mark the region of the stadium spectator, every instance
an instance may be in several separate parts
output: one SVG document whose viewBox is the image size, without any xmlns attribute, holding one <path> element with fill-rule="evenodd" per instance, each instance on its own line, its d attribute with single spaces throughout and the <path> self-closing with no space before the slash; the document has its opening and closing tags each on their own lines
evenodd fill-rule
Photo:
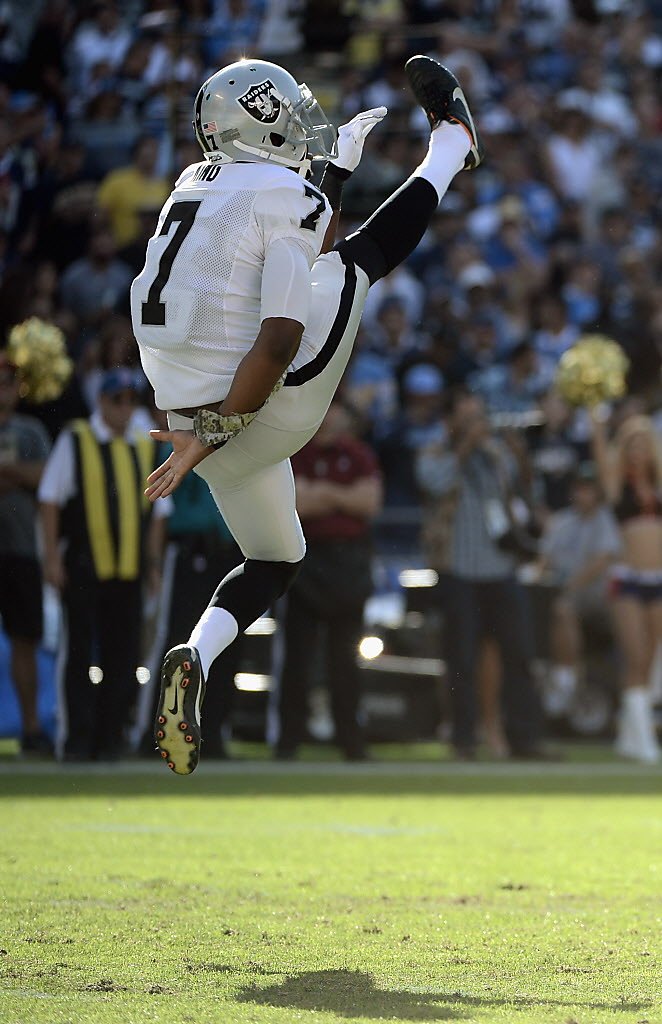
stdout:
<svg viewBox="0 0 662 1024">
<path fill-rule="evenodd" d="M 570 269 L 565 283 L 562 288 L 562 297 L 566 307 L 569 321 L 573 324 L 582 329 L 593 327 L 599 322 L 602 309 L 602 275 L 598 266 L 587 260 L 579 260 Z"/>
<path fill-rule="evenodd" d="M 370 348 L 376 353 L 396 372 L 409 360 L 415 358 L 417 352 L 424 348 L 426 339 L 412 329 L 405 305 L 397 296 L 389 296 L 383 300 L 378 309 L 376 324 L 366 329 L 370 331 Z"/>
<path fill-rule="evenodd" d="M 323 677 L 330 694 L 336 742 L 348 760 L 363 760 L 366 754 L 360 715 L 360 680 L 356 662 L 358 645 L 362 629 L 364 604 L 371 592 L 370 524 L 379 511 L 381 502 L 381 478 L 375 456 L 368 446 L 353 436 L 352 414 L 337 400 L 333 401 L 317 434 L 292 460 L 297 486 L 297 507 L 306 536 L 307 554 L 299 574 L 287 596 L 283 619 L 283 659 L 278 688 L 278 736 L 275 752 L 277 758 L 292 759 L 306 737 L 307 695 L 316 661 L 312 655 L 324 645 Z"/>
<path fill-rule="evenodd" d="M 72 262 L 61 277 L 60 298 L 65 308 L 74 314 L 80 326 L 82 338 L 89 336 L 90 329 L 97 327 L 111 314 L 127 304 L 132 275 L 131 268 L 116 257 L 116 247 L 109 229 L 100 228 L 91 236 L 86 255 Z"/>
<path fill-rule="evenodd" d="M 85 153 L 86 165 L 96 179 L 112 173 L 122 168 L 129 162 L 141 129 L 140 121 L 134 116 L 129 106 L 124 104 L 121 96 L 116 90 L 112 82 L 101 83 L 99 89 L 86 99 L 79 118 L 72 119 L 71 136 L 73 142 L 82 145 Z"/>
<path fill-rule="evenodd" d="M 544 695 L 545 710 L 550 714 L 559 715 L 566 711 L 577 689 L 584 652 L 584 635 L 587 625 L 605 636 L 610 632 L 607 605 L 607 570 L 620 554 L 621 546 L 617 526 L 612 513 L 603 503 L 596 468 L 592 463 L 583 462 L 573 476 L 571 507 L 555 514 L 547 523 L 541 546 L 542 561 L 541 568 L 560 589 L 553 603 L 550 633 L 552 667 L 549 686 Z"/>
<path fill-rule="evenodd" d="M 494 322 L 489 314 L 485 313 L 466 319 L 462 319 L 458 325 L 459 343 L 453 356 L 446 367 L 446 376 L 450 384 L 464 384 L 475 375 L 494 366 L 498 358 L 498 333 Z"/>
<path fill-rule="evenodd" d="M 353 12 L 347 12 L 347 5 L 340 0 L 303 0 L 302 28 L 305 52 L 316 54 L 320 52 L 340 53 L 350 37 L 355 16 Z"/>
<path fill-rule="evenodd" d="M 551 235 L 558 222 L 559 212 L 559 203 L 550 187 L 536 177 L 534 160 L 529 152 L 512 150 L 505 151 L 499 160 L 500 178 L 496 180 L 495 186 L 499 200 L 509 196 L 515 196 L 521 201 L 529 223 L 537 238 L 547 240 Z"/>
<path fill-rule="evenodd" d="M 543 295 L 537 310 L 538 327 L 534 335 L 534 345 L 541 356 L 556 363 L 567 349 L 577 340 L 580 334 L 579 328 L 570 321 L 565 304 L 559 296 L 550 293 Z"/>
<path fill-rule="evenodd" d="M 77 29 L 71 42 L 70 53 L 76 86 L 82 94 L 86 92 L 92 80 L 94 69 L 101 65 L 107 66 L 111 70 L 119 67 L 129 47 L 131 40 L 131 31 L 120 19 L 119 11 L 116 4 L 108 2 L 100 2 L 93 5 L 90 18 L 82 22 Z"/>
<path fill-rule="evenodd" d="M 591 191 L 599 173 L 602 154 L 593 130 L 593 125 L 585 108 L 573 98 L 564 102 L 559 97 L 556 132 L 552 134 L 545 148 L 545 153 L 552 183 L 562 198 L 587 203 L 591 197 Z"/>
<path fill-rule="evenodd" d="M 67 79 L 67 50 L 75 15 L 72 5 L 62 0 L 47 0 L 42 7 L 18 74 L 17 83 L 31 92 L 37 92 L 43 101 L 47 103 L 60 123 L 65 120 L 70 96 Z"/>
<path fill-rule="evenodd" d="M 110 314 L 106 313 L 97 331 L 85 345 L 78 363 L 79 381 L 87 405 L 91 409 L 96 408 L 98 395 L 104 376 L 109 370 L 120 367 L 128 367 L 136 373 L 137 384 L 142 387 L 146 382 L 139 366 L 139 358 L 129 318 L 118 313 Z"/>
<path fill-rule="evenodd" d="M 207 21 L 203 42 L 203 54 L 208 66 L 221 67 L 253 51 L 259 37 L 266 6 L 265 0 L 213 0 L 211 17 Z"/>
<path fill-rule="evenodd" d="M 613 286 L 617 284 L 620 278 L 620 271 L 619 264 L 621 252 L 633 242 L 633 225 L 630 213 L 626 208 L 616 207 L 607 207 L 601 213 L 595 228 L 594 238 L 589 242 L 586 251 L 588 258 L 600 266 L 606 285 Z"/>
<path fill-rule="evenodd" d="M 156 172 L 158 149 L 157 141 L 150 137 L 143 137 L 136 143 L 130 164 L 113 171 L 101 182 L 98 199 L 100 207 L 108 213 L 115 240 L 119 247 L 128 245 L 136 239 L 140 232 L 139 211 L 149 205 L 161 207 L 169 192 L 168 182 Z"/>
<path fill-rule="evenodd" d="M 153 69 L 155 48 L 153 41 L 145 36 L 132 41 L 116 74 L 117 82 L 116 89 L 122 100 L 122 109 L 129 111 L 134 119 L 144 115 L 147 103 L 152 96 L 155 86 L 165 84 L 154 73 Z M 152 81 L 156 76 L 157 82 Z"/>
<path fill-rule="evenodd" d="M 81 255 L 87 247 L 94 219 L 98 213 L 96 202 L 97 185 L 85 161 L 85 148 L 79 143 L 69 141 L 60 145 L 40 185 L 42 213 L 37 240 L 37 251 L 42 257 L 53 261 L 59 272 Z"/>
<path fill-rule="evenodd" d="M 572 411 L 560 395 L 553 389 L 541 397 L 540 408 L 543 422 L 526 434 L 538 490 L 538 499 L 543 511 L 558 511 L 569 507 L 571 499 L 571 483 L 579 463 L 588 458 L 588 445 L 574 437 L 572 429 L 573 419 Z"/>
<path fill-rule="evenodd" d="M 411 510 L 419 504 L 419 492 L 414 470 L 417 454 L 433 442 L 442 440 L 445 433 L 441 418 L 444 380 L 440 370 L 435 365 L 425 361 L 417 361 L 403 368 L 400 378 L 400 394 L 399 411 L 380 437 L 376 441 L 376 447 L 385 478 L 385 505 L 387 509 L 403 508 Z M 411 530 L 405 527 L 398 535 L 409 537 L 410 548 L 414 546 L 411 536 Z M 389 532 L 390 542 L 395 543 L 395 530 Z"/>
<path fill-rule="evenodd" d="M 34 153 L 20 144 L 19 132 L 10 120 L 10 111 L 5 111 L 0 118 L 0 226 L 6 238 L 8 261 L 18 252 L 25 247 L 25 240 L 32 226 L 33 201 L 37 180 Z"/>
<path fill-rule="evenodd" d="M 44 578 L 60 592 L 66 620 L 66 651 L 63 670 L 63 704 L 58 708 L 62 758 L 69 761 L 116 760 L 125 752 L 125 722 L 116 708 L 131 708 L 137 687 L 136 670 L 140 663 L 143 573 L 148 588 L 153 592 L 160 586 L 161 559 L 165 534 L 164 519 L 171 511 L 170 501 L 152 507 L 143 499 L 143 482 L 155 461 L 155 443 L 148 437 L 133 439 L 128 431 L 138 398 L 135 375 L 123 368 L 108 371 L 101 382 L 98 407 L 89 420 L 76 420 L 60 434 L 49 458 L 38 491 L 44 543 Z"/>
<path fill-rule="evenodd" d="M 11 663 L 10 670 L 18 699 L 22 725 L 21 751 L 26 754 L 53 754 L 52 743 L 41 727 L 37 708 L 38 686 L 36 650 L 42 634 L 42 586 L 35 530 L 36 511 L 35 494 L 50 448 L 50 441 L 42 425 L 34 418 L 16 413 L 19 397 L 19 380 L 15 368 L 4 352 L 0 350 L 0 611 L 4 630 L 9 639 Z"/>
<path fill-rule="evenodd" d="M 138 221 L 138 233 L 132 241 L 118 251 L 118 257 L 131 268 L 134 277 L 142 270 L 147 243 L 156 229 L 159 211 L 152 202 L 148 202 L 136 208 L 136 214 Z"/>
<path fill-rule="evenodd" d="M 400 266 L 374 285 L 375 295 L 369 294 L 370 301 L 367 305 L 364 321 L 366 329 L 378 323 L 387 337 L 393 334 L 396 338 L 399 334 L 409 331 L 419 323 L 422 315 L 424 303 L 424 289 L 414 275 L 404 266 Z M 382 322 L 385 316 L 390 315 L 397 308 L 400 314 L 395 327 L 393 323 L 395 316 L 390 316 L 387 323 Z M 405 347 L 401 344 L 386 347 L 397 347 L 401 350 Z"/>
<path fill-rule="evenodd" d="M 378 351 L 373 351 L 370 342 L 370 336 L 361 324 L 343 384 L 344 393 L 348 401 L 362 418 L 373 439 L 377 438 L 385 432 L 398 410 L 396 371 Z"/>
<path fill-rule="evenodd" d="M 537 238 L 528 223 L 524 205 L 517 196 L 504 196 L 497 205 L 498 220 L 494 230 L 488 237 L 483 246 L 485 262 L 499 278 L 511 281 L 511 287 L 518 286 L 519 291 L 534 292 L 544 283 L 546 267 L 546 252 L 543 244 Z"/>
<path fill-rule="evenodd" d="M 470 389 L 483 397 L 490 412 L 495 413 L 519 413 L 532 412 L 537 409 L 541 397 L 548 389 L 552 379 L 552 370 L 548 361 L 541 358 L 531 343 L 524 341 L 513 347 L 503 362 L 493 364 L 471 374 L 467 382 Z"/>
</svg>

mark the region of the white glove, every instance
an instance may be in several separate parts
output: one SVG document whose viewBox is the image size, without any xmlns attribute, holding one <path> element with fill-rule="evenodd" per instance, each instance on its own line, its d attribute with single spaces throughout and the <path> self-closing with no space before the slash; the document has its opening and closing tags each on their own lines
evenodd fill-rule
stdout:
<svg viewBox="0 0 662 1024">
<path fill-rule="evenodd" d="M 387 108 L 382 106 L 359 113 L 348 123 L 339 127 L 337 144 L 338 156 L 330 162 L 335 166 L 350 172 L 355 170 L 360 161 L 365 139 L 374 126 L 382 120 L 387 112 Z"/>
</svg>

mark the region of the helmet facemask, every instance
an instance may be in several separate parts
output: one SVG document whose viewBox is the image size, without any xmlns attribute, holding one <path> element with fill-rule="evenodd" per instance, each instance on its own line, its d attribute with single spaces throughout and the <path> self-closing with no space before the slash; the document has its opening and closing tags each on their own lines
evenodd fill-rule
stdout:
<svg viewBox="0 0 662 1024">
<path fill-rule="evenodd" d="M 309 159 L 321 159 L 328 160 L 337 157 L 337 134 L 336 130 L 324 113 L 318 102 L 306 84 L 302 83 L 299 87 L 301 98 L 298 104 L 293 106 L 286 100 L 285 105 L 291 114 L 288 135 L 297 131 L 303 132 L 302 140 L 307 142 Z"/>
</svg>

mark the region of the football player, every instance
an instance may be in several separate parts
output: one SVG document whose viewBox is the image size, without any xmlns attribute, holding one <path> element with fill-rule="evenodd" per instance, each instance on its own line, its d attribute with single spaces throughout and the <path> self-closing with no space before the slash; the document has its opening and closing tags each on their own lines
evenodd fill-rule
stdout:
<svg viewBox="0 0 662 1024">
<path fill-rule="evenodd" d="M 309 89 L 277 65 L 258 60 L 241 60 L 217 72 L 199 89 L 194 108 L 194 129 L 205 159 L 181 173 L 148 244 L 145 266 L 131 286 L 132 321 L 145 372 L 154 389 L 157 407 L 168 411 L 170 430 L 152 433 L 173 446 L 173 453 L 148 479 L 149 500 L 172 493 L 191 468 L 205 479 L 246 560 L 220 583 L 188 640 L 166 653 L 154 734 L 162 757 L 174 772 L 187 775 L 197 767 L 200 751 L 200 711 L 207 674 L 214 659 L 291 585 L 305 554 L 305 542 L 296 511 L 294 482 L 289 460 L 317 431 L 348 362 L 368 288 L 404 260 L 416 246 L 456 172 L 478 166 L 483 150 L 466 100 L 454 74 L 426 56 L 416 56 L 405 65 L 410 84 L 431 125 L 429 152 L 407 182 L 352 235 L 333 244 L 343 184 L 359 163 L 366 135 L 387 114 L 384 107 L 362 112 L 335 133 Z M 328 161 L 319 189 L 307 180 L 311 158 Z"/>
</svg>

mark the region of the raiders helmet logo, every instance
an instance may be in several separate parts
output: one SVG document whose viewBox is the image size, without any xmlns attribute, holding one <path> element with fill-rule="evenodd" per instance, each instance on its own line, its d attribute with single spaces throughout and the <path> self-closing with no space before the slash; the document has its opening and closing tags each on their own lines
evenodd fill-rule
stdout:
<svg viewBox="0 0 662 1024">
<path fill-rule="evenodd" d="M 249 88 L 243 95 L 237 98 L 242 107 L 254 118 L 262 123 L 273 124 L 278 118 L 281 108 L 281 103 L 275 94 L 275 88 L 271 80 L 267 79 L 262 82 Z"/>
</svg>

